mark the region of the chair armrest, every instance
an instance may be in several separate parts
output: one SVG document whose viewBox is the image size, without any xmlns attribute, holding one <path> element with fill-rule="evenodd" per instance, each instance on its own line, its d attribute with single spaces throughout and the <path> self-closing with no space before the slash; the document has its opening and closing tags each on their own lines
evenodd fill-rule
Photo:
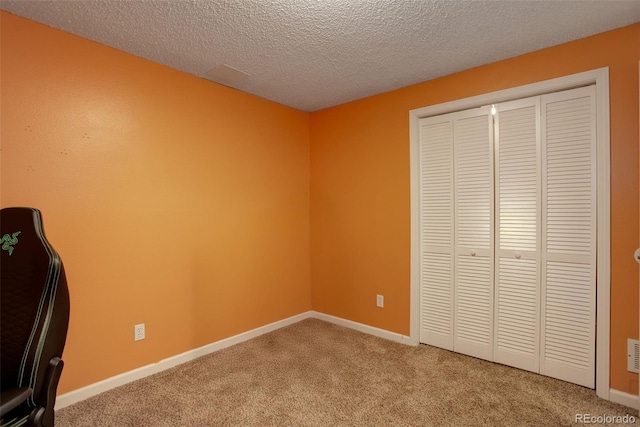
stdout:
<svg viewBox="0 0 640 427">
<path fill-rule="evenodd" d="M 2 392 L 0 396 L 0 417 L 3 416 L 20 405 L 22 403 L 26 401 L 31 395 L 33 391 L 31 388 L 24 387 L 20 388 L 9 389 Z"/>
<path fill-rule="evenodd" d="M 58 357 L 53 357 L 49 362 L 45 378 L 45 382 L 39 400 L 40 407 L 45 409 L 33 413 L 29 421 L 34 425 L 53 426 L 54 422 L 54 410 L 57 388 L 64 365 L 64 362 Z"/>
</svg>

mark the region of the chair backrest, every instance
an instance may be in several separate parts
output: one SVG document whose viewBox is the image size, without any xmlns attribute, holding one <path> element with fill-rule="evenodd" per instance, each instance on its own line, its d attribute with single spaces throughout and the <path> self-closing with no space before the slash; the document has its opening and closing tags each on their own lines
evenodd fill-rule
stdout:
<svg viewBox="0 0 640 427">
<path fill-rule="evenodd" d="M 32 208 L 5 208 L 0 211 L 1 284 L 0 297 L 0 356 L 1 374 L 0 381 L 2 390 L 18 387 L 30 387 L 34 392 L 27 405 L 34 408 L 43 398 L 42 393 L 47 392 L 42 387 L 50 360 L 54 357 L 61 357 L 66 339 L 69 316 L 69 296 L 63 264 L 58 254 L 47 240 L 44 233 L 40 211 Z"/>
</svg>

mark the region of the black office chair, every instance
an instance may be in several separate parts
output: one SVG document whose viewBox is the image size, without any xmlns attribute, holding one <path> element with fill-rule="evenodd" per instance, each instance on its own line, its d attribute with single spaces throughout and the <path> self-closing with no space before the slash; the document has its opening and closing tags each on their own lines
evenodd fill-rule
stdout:
<svg viewBox="0 0 640 427">
<path fill-rule="evenodd" d="M 33 426 L 53 426 L 56 392 L 63 366 L 61 358 L 66 339 L 69 317 L 69 296 L 63 264 L 58 254 L 46 239 L 42 224 L 41 211 L 30 208 L 5 208 L 0 211 L 1 282 L 0 297 L 0 362 L 1 368 L 0 427 Z"/>
</svg>

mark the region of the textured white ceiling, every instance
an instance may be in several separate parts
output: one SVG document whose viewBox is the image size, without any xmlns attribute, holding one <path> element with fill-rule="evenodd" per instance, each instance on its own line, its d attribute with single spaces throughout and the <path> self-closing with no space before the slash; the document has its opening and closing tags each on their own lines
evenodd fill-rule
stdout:
<svg viewBox="0 0 640 427">
<path fill-rule="evenodd" d="M 34 20 L 203 78 L 212 69 L 225 64 L 251 75 L 229 86 L 305 111 L 313 111 L 555 45 L 640 21 L 640 0 L 563 1 L 521 0 L 517 1 L 417 0 L 142 0 L 135 1 L 103 0 L 66 1 L 62 0 L 1 0 L 0 8 Z"/>
</svg>

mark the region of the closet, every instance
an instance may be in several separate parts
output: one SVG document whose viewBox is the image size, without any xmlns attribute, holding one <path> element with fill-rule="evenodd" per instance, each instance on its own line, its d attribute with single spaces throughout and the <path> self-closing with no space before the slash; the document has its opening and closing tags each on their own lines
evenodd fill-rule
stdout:
<svg viewBox="0 0 640 427">
<path fill-rule="evenodd" d="M 595 388 L 596 262 L 596 126 L 595 85 L 421 119 L 419 123 L 419 238 L 420 342 Z"/>
</svg>

